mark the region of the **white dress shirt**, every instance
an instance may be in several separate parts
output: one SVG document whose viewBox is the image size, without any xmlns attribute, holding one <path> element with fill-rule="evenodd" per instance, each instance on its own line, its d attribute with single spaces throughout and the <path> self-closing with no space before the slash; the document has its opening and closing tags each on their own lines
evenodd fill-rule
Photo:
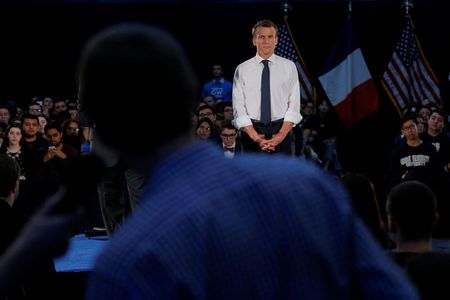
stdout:
<svg viewBox="0 0 450 300">
<path fill-rule="evenodd" d="M 236 150 L 236 142 L 232 144 L 234 145 L 229 146 L 233 148 L 234 148 L 234 151 L 233 152 L 229 151 L 225 151 L 224 149 L 224 156 L 227 158 L 234 158 Z M 228 147 L 228 146 L 226 146 L 223 142 L 222 145 L 223 148 Z"/>
<path fill-rule="evenodd" d="M 269 59 L 271 106 L 271 120 L 273 121 L 284 118 L 284 121 L 292 122 L 295 125 L 301 121 L 302 117 L 300 113 L 300 88 L 297 69 L 294 63 L 289 60 L 273 54 Z M 263 67 L 262 59 L 258 54 L 256 56 L 238 65 L 235 71 L 233 83 L 233 96 L 234 124 L 238 129 L 252 124 L 251 119 L 260 120 L 261 88 L 261 78 Z"/>
</svg>

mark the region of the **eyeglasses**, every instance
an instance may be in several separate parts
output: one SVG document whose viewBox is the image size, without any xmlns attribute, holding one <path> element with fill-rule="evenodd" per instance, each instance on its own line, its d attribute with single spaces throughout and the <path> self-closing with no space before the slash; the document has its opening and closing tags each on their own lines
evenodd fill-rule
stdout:
<svg viewBox="0 0 450 300">
<path fill-rule="evenodd" d="M 198 129 L 200 130 L 201 129 L 202 130 L 211 131 L 211 127 L 200 126 Z"/>
<path fill-rule="evenodd" d="M 199 116 L 201 118 L 206 117 L 208 117 L 214 114 L 210 112 L 206 112 L 208 113 L 200 113 Z"/>
<path fill-rule="evenodd" d="M 221 134 L 222 137 L 227 138 L 235 137 L 236 135 L 236 133 L 232 134 Z"/>
<path fill-rule="evenodd" d="M 78 132 L 79 132 L 79 128 L 69 127 L 68 126 L 67 131 Z"/>
<path fill-rule="evenodd" d="M 43 111 L 40 109 L 30 108 L 29 111 L 39 112 Z"/>
<path fill-rule="evenodd" d="M 408 131 L 412 131 L 416 129 L 417 128 L 416 124 L 412 124 L 414 125 L 411 125 L 407 127 L 402 128 L 402 130 Z"/>
</svg>

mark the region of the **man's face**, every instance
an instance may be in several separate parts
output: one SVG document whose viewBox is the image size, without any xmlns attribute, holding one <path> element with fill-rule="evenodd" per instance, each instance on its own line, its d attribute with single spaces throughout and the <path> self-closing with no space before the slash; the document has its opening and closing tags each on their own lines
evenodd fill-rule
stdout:
<svg viewBox="0 0 450 300">
<path fill-rule="evenodd" d="M 309 103 L 306 103 L 304 108 L 303 109 L 302 114 L 305 116 L 311 116 L 313 113 L 314 107 L 312 103 L 311 102 L 307 102 Z"/>
<path fill-rule="evenodd" d="M 418 136 L 418 130 L 417 125 L 414 121 L 410 120 L 409 120 L 405 122 L 402 127 L 402 133 L 406 138 L 408 140 L 413 140 L 417 138 Z"/>
<path fill-rule="evenodd" d="M 29 119 L 25 118 L 22 125 L 22 128 L 26 136 L 31 137 L 36 136 L 37 133 L 39 128 L 38 121 L 34 119 Z"/>
<path fill-rule="evenodd" d="M 54 104 L 54 112 L 55 114 L 59 114 L 61 112 L 66 110 L 67 108 L 66 104 L 62 101 L 59 101 Z"/>
<path fill-rule="evenodd" d="M 213 112 L 212 110 L 208 108 L 205 108 L 199 111 L 199 119 L 207 117 L 208 118 L 212 121 L 214 122 L 215 121 L 217 117 Z"/>
<path fill-rule="evenodd" d="M 222 77 L 223 73 L 222 67 L 219 65 L 214 65 L 212 69 L 212 73 L 214 78 L 218 78 Z"/>
<path fill-rule="evenodd" d="M 234 129 L 224 128 L 221 133 L 221 137 L 223 142 L 225 146 L 230 147 L 235 143 L 237 136 L 237 131 Z"/>
<path fill-rule="evenodd" d="M 260 27 L 256 29 L 256 33 L 253 39 L 253 43 L 257 50 L 258 55 L 264 58 L 270 57 L 274 52 L 278 41 L 278 37 L 277 37 L 275 28 L 271 27 Z"/>
<path fill-rule="evenodd" d="M 8 109 L 4 108 L 0 108 L 0 122 L 7 124 L 9 123 L 10 119 L 10 114 Z"/>
<path fill-rule="evenodd" d="M 41 115 L 42 114 L 42 110 L 40 105 L 36 104 L 31 104 L 29 107 L 29 113 L 34 115 L 37 116 Z"/>
<path fill-rule="evenodd" d="M 444 117 L 442 116 L 438 113 L 432 113 L 428 120 L 428 125 L 431 130 L 438 132 L 442 131 L 442 130 L 444 126 Z"/>
<path fill-rule="evenodd" d="M 234 117 L 233 112 L 233 108 L 230 106 L 226 106 L 223 111 L 223 113 L 224 119 L 229 120 L 233 120 Z"/>
<path fill-rule="evenodd" d="M 61 142 L 61 137 L 62 139 L 61 133 L 57 130 L 53 128 L 51 128 L 46 132 L 46 136 L 50 143 L 50 145 L 57 146 L 59 146 Z"/>
<path fill-rule="evenodd" d="M 210 106 L 213 107 L 215 104 L 215 100 L 213 96 L 209 95 L 207 96 L 205 96 L 203 100 L 206 103 Z"/>
</svg>

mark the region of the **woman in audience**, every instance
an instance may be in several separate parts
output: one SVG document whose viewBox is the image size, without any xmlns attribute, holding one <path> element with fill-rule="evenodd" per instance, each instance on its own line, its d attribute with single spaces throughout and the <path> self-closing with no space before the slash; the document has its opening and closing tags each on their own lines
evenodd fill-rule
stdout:
<svg viewBox="0 0 450 300">
<path fill-rule="evenodd" d="M 6 153 L 10 157 L 14 159 L 18 164 L 20 168 L 20 175 L 19 180 L 25 180 L 26 176 L 25 172 L 26 168 L 25 167 L 27 159 L 26 155 L 21 146 L 22 132 L 20 123 L 14 122 L 5 130 L 5 138 L 3 143 L 0 149 L 0 153 Z"/>
<path fill-rule="evenodd" d="M 76 120 L 68 119 L 63 122 L 61 126 L 62 132 L 62 140 L 63 144 L 71 146 L 77 150 L 78 154 L 80 154 L 81 149 L 81 145 L 83 145 L 86 141 L 83 134 L 82 133 L 80 124 Z"/>
<path fill-rule="evenodd" d="M 206 117 L 199 120 L 196 128 L 195 132 L 197 136 L 198 137 L 203 140 L 210 140 L 214 139 L 214 123 L 208 118 Z"/>
</svg>

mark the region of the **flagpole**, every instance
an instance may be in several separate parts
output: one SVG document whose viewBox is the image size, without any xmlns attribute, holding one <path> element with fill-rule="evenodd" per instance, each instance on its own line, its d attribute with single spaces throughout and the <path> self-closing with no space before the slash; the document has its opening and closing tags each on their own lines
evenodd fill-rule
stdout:
<svg viewBox="0 0 450 300">
<path fill-rule="evenodd" d="M 405 14 L 406 16 L 409 15 L 409 10 L 413 8 L 414 7 L 413 0 L 404 0 L 402 4 L 402 8 L 405 10 Z"/>
<path fill-rule="evenodd" d="M 298 47 L 292 35 L 288 20 L 288 16 L 289 14 L 292 10 L 293 9 L 290 3 L 289 2 L 291 1 L 283 1 L 283 2 L 281 6 L 281 10 L 283 13 L 283 20 L 286 27 L 287 33 L 289 36 L 293 46 L 299 57 L 299 58 L 302 62 L 302 64 L 304 64 Z M 314 106 L 314 112 L 315 114 L 316 106 L 316 90 L 314 86 L 313 87 L 312 95 L 312 99 Z"/>
<path fill-rule="evenodd" d="M 292 7 L 289 2 L 290 1 L 284 1 L 282 4 L 281 9 L 283 13 L 284 19 L 287 19 L 287 17 L 289 13 L 292 9 Z"/>
</svg>

